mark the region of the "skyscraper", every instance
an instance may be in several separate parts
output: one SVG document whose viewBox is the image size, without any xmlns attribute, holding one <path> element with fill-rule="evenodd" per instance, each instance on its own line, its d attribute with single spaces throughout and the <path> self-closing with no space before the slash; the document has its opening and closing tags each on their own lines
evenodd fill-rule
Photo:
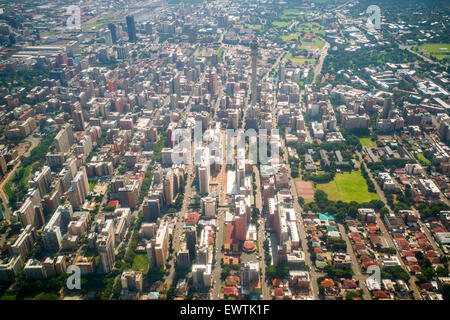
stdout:
<svg viewBox="0 0 450 320">
<path fill-rule="evenodd" d="M 258 47 L 258 43 L 256 39 L 253 39 L 250 45 L 251 51 L 252 74 L 251 83 L 251 103 L 254 107 L 256 105 L 257 87 L 257 67 Z"/>
<path fill-rule="evenodd" d="M 134 16 L 127 16 L 126 19 L 127 26 L 128 32 L 129 41 L 132 42 L 137 40 L 136 33 L 136 29 L 135 25 Z"/>
<path fill-rule="evenodd" d="M 117 32 L 115 24 L 111 23 L 109 24 L 108 25 L 109 31 L 110 29 L 112 43 L 115 44 L 117 43 Z"/>
</svg>

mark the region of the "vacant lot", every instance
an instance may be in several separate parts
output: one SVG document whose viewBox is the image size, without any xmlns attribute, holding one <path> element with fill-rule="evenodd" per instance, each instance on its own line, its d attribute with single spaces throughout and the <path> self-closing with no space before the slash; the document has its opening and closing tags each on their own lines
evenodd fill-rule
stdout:
<svg viewBox="0 0 450 320">
<path fill-rule="evenodd" d="M 303 181 L 300 179 L 294 179 L 295 181 L 297 196 L 305 199 L 313 199 L 314 197 L 314 192 L 313 185 L 311 181 Z"/>
<path fill-rule="evenodd" d="M 372 200 L 378 200 L 379 198 L 376 193 L 369 193 L 367 188 L 367 184 L 365 180 L 359 171 L 352 171 L 352 173 L 340 173 L 336 174 L 335 179 L 327 184 L 317 184 L 317 189 L 323 190 L 328 194 L 328 198 L 335 201 L 340 200 L 347 202 L 355 201 L 359 203 L 368 202 Z"/>
</svg>

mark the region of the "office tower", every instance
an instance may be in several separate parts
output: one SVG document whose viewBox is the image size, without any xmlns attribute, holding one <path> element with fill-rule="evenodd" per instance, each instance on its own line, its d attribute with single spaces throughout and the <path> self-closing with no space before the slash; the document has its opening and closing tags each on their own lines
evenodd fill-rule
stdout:
<svg viewBox="0 0 450 320">
<path fill-rule="evenodd" d="M 127 16 L 126 19 L 126 21 L 128 32 L 129 41 L 132 42 L 137 40 L 136 33 L 136 29 L 135 25 L 134 16 Z"/>
<path fill-rule="evenodd" d="M 208 193 L 209 185 L 209 175 L 208 168 L 206 167 L 201 167 L 198 169 L 199 173 L 199 178 L 200 190 L 200 194 L 206 194 Z"/>
<path fill-rule="evenodd" d="M 195 255 L 195 250 L 197 242 L 197 236 L 196 227 L 191 227 L 187 229 L 186 229 L 185 233 L 186 239 L 186 244 L 188 251 L 189 249 L 190 256 L 192 259 Z"/>
<path fill-rule="evenodd" d="M 98 237 L 96 242 L 98 251 L 99 252 L 100 260 L 103 272 L 106 273 L 111 271 L 114 265 L 115 260 L 114 249 L 114 244 L 115 240 L 114 235 L 114 223 L 112 219 L 108 219 L 104 224 Z"/>
<path fill-rule="evenodd" d="M 110 31 L 112 43 L 115 44 L 117 44 L 117 31 L 116 27 L 113 23 L 109 23 L 111 24 L 108 24 L 108 27 Z"/>
<path fill-rule="evenodd" d="M 200 191 L 199 189 L 200 194 L 208 194 L 209 192 L 210 170 L 210 153 L 209 148 L 198 148 L 196 151 L 196 163 L 198 166 L 198 172 Z"/>
<path fill-rule="evenodd" d="M 256 105 L 257 89 L 257 68 L 258 48 L 258 43 L 256 39 L 253 39 L 250 45 L 251 51 L 251 65 L 252 69 L 251 88 L 251 103 L 254 107 Z"/>
<path fill-rule="evenodd" d="M 74 110 L 72 113 L 73 120 L 74 126 L 75 131 L 81 131 L 85 130 L 86 126 L 84 120 L 83 112 L 80 110 Z"/>
<path fill-rule="evenodd" d="M 203 215 L 208 218 L 212 218 L 216 216 L 217 206 L 217 202 L 215 197 L 203 197 L 205 198 L 201 198 L 201 203 L 202 215 Z"/>
</svg>

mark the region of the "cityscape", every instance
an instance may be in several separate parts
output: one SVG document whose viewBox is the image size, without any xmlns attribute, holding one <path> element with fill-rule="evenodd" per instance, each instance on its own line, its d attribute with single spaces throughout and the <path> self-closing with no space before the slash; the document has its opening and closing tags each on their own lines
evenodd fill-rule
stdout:
<svg viewBox="0 0 450 320">
<path fill-rule="evenodd" d="M 443 0 L 249 0 L 140 0 L 34 1 L 0 0 L 0 300 L 450 300 L 450 64 L 450 2 Z"/>
</svg>

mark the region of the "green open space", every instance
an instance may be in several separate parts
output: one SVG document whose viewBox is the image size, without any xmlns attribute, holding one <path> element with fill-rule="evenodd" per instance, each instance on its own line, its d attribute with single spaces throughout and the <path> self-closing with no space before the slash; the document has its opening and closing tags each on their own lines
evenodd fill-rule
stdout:
<svg viewBox="0 0 450 320">
<path fill-rule="evenodd" d="M 421 52 L 427 53 L 432 56 L 439 60 L 441 60 L 450 55 L 450 44 L 446 43 L 439 43 L 437 44 L 423 44 L 418 47 Z"/>
<path fill-rule="evenodd" d="M 285 57 L 287 59 L 294 63 L 301 64 L 314 64 L 315 62 L 315 60 L 313 59 L 309 59 L 301 57 L 293 57 L 291 52 L 288 52 Z"/>
<path fill-rule="evenodd" d="M 252 29 L 258 30 L 262 29 L 263 26 L 260 24 L 248 24 L 247 26 Z"/>
<path fill-rule="evenodd" d="M 285 35 L 281 36 L 282 40 L 284 41 L 297 40 L 298 38 L 298 34 L 288 34 L 290 35 Z"/>
<path fill-rule="evenodd" d="M 321 25 L 317 23 L 304 23 L 300 25 L 297 28 L 298 31 L 306 33 L 313 33 L 321 35 L 325 35 L 325 31 L 321 29 Z"/>
<path fill-rule="evenodd" d="M 146 273 L 148 269 L 148 262 L 147 255 L 145 254 L 136 254 L 133 261 L 132 268 L 133 270 L 137 271 L 141 271 L 144 273 Z"/>
<path fill-rule="evenodd" d="M 422 153 L 417 153 L 416 155 L 417 159 L 421 162 L 422 165 L 429 165 L 431 164 L 430 160 L 429 160 L 426 158 L 425 157 Z"/>
<path fill-rule="evenodd" d="M 326 43 L 322 40 L 320 39 L 316 39 L 313 41 L 302 41 L 302 42 L 299 48 L 302 49 L 307 49 L 311 50 L 316 49 L 321 49 L 325 44 Z"/>
<path fill-rule="evenodd" d="M 273 22 L 272 23 L 272 24 L 278 27 L 283 28 L 287 27 L 292 23 L 288 21 L 275 21 Z"/>
<path fill-rule="evenodd" d="M 363 147 L 366 147 L 373 148 L 377 146 L 375 141 L 371 140 L 371 138 L 369 137 L 362 137 L 364 138 L 359 138 L 360 142 Z"/>
<path fill-rule="evenodd" d="M 328 194 L 329 200 L 337 201 L 340 200 L 344 202 L 348 202 L 355 201 L 359 203 L 368 202 L 372 200 L 379 200 L 378 194 L 368 192 L 368 187 L 366 181 L 360 172 L 361 171 L 353 171 L 350 173 L 347 172 L 343 173 L 338 173 L 332 181 L 326 184 L 317 184 L 316 189 L 322 190 Z"/>
</svg>

